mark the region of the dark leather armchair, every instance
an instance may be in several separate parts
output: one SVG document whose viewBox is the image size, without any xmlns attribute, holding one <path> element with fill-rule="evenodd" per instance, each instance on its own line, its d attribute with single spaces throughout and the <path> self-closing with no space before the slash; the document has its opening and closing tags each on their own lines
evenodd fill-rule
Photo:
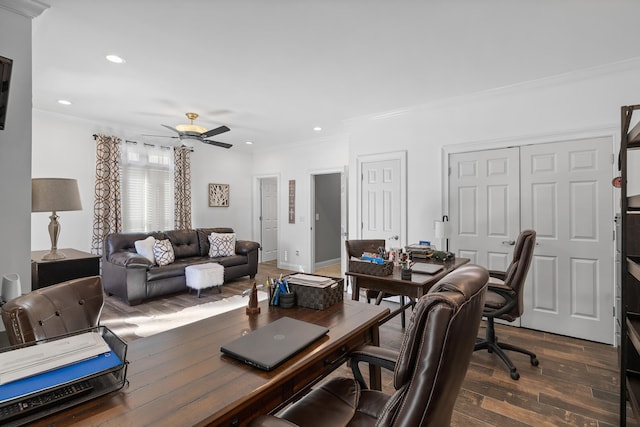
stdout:
<svg viewBox="0 0 640 427">
<path fill-rule="evenodd" d="M 251 423 L 251 427 L 284 426 L 300 425 L 305 427 L 326 426 L 449 426 L 454 405 L 469 364 L 482 315 L 486 286 L 489 277 L 486 269 L 472 264 L 459 268 L 441 279 L 426 295 L 419 299 L 407 327 L 400 352 L 367 345 L 351 355 L 351 364 L 355 378 L 337 378 L 329 380 L 286 409 L 277 417 L 266 415 L 259 417 Z M 359 371 L 358 362 L 372 363 L 394 371 L 394 395 L 388 395 L 380 391 L 368 390 Z"/>
<path fill-rule="evenodd" d="M 36 290 L 10 301 L 2 306 L 2 319 L 6 329 L 10 344 L 15 345 L 53 337 L 76 331 L 98 326 L 99 321 L 104 302 L 104 294 L 101 280 L 99 276 L 90 277 L 71 280 Z"/>
<path fill-rule="evenodd" d="M 377 253 L 380 247 L 385 248 L 385 239 L 360 239 L 358 240 L 345 240 L 345 245 L 347 260 L 347 267 L 348 265 L 348 261 L 351 257 L 360 258 L 364 252 Z M 395 296 L 387 293 L 370 290 L 365 290 L 367 302 L 371 302 L 372 299 L 375 299 L 375 303 L 379 305 L 384 297 Z M 401 324 L 403 328 L 405 327 L 406 319 L 405 311 L 401 311 Z M 399 296 L 401 306 L 405 306 L 405 296 Z"/>
<path fill-rule="evenodd" d="M 519 235 L 514 248 L 513 259 L 505 272 L 490 270 L 489 272 L 491 277 L 489 282 L 484 312 L 487 322 L 484 340 L 479 338 L 475 346 L 475 351 L 486 349 L 491 353 L 498 355 L 510 370 L 511 379 L 518 380 L 520 376 L 515 366 L 503 350 L 515 351 L 529 356 L 531 364 L 536 367 L 539 363 L 534 353 L 525 349 L 503 342 L 498 342 L 495 332 L 494 319 L 500 319 L 512 322 L 519 318 L 523 313 L 524 309 L 523 296 L 523 291 L 536 243 L 536 232 L 532 230 L 525 230 Z"/>
</svg>

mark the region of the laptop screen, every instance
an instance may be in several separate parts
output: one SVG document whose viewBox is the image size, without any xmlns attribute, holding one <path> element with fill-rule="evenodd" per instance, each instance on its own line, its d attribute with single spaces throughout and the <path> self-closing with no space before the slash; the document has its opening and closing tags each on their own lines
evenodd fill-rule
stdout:
<svg viewBox="0 0 640 427">
<path fill-rule="evenodd" d="M 253 331 L 226 344 L 221 347 L 221 352 L 238 360 L 266 371 L 270 371 L 315 341 L 328 333 L 329 329 L 321 326 L 287 317 L 283 317 L 275 321 Z"/>
</svg>

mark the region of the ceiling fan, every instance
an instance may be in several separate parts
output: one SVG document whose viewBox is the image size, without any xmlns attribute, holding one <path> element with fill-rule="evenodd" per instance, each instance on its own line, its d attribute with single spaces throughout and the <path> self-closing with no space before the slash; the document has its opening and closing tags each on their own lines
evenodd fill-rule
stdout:
<svg viewBox="0 0 640 427">
<path fill-rule="evenodd" d="M 192 122 L 199 116 L 197 113 L 188 112 L 184 115 L 190 120 L 190 124 L 185 124 L 177 125 L 175 128 L 167 125 L 161 125 L 179 134 L 176 136 L 172 136 L 169 138 L 177 138 L 181 141 L 188 140 L 197 140 L 207 144 L 229 149 L 228 148 L 232 147 L 232 144 L 210 140 L 206 138 L 209 138 L 219 134 L 230 131 L 230 128 L 224 125 L 207 131 L 206 128 L 196 125 Z"/>
</svg>

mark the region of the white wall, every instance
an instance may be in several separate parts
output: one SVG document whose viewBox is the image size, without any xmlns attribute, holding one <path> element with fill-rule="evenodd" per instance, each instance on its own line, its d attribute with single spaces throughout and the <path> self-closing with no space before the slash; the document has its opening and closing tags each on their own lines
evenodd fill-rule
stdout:
<svg viewBox="0 0 640 427">
<path fill-rule="evenodd" d="M 90 253 L 92 235 L 93 195 L 95 179 L 95 143 L 92 135 L 97 132 L 98 127 L 91 123 L 66 116 L 41 111 L 33 109 L 32 178 L 77 178 L 83 210 L 79 211 L 58 212 L 61 228 L 57 248 L 72 248 Z M 48 228 L 50 212 L 31 213 L 31 250 L 48 250 L 51 246 Z"/>
<path fill-rule="evenodd" d="M 549 142 L 585 134 L 615 135 L 619 144 L 620 106 L 640 103 L 640 59 L 572 74 L 423 106 L 385 115 L 354 119 L 348 123 L 351 132 L 349 149 L 350 179 L 350 212 L 356 213 L 356 190 L 355 163 L 358 155 L 403 150 L 408 151 L 408 238 L 410 242 L 422 239 L 433 239 L 433 222 L 447 211 L 442 202 L 444 149 L 472 151 L 481 147 L 508 146 L 524 142 L 529 143 Z M 350 217 L 350 230 L 356 230 L 356 217 L 353 213 Z M 356 238 L 352 231 L 350 238 Z"/>
<path fill-rule="evenodd" d="M 93 208 L 95 180 L 95 142 L 92 134 L 101 133 L 122 137 L 125 132 L 112 126 L 79 120 L 69 116 L 33 110 L 33 142 L 32 177 L 55 177 L 74 178 L 78 180 L 83 207 L 83 211 L 59 212 L 61 227 L 58 248 L 68 247 L 90 252 L 93 227 Z M 250 214 L 251 208 L 251 154 L 196 144 L 192 158 L 192 223 L 194 227 L 230 226 L 234 228 L 240 239 L 249 239 L 251 234 Z M 31 250 L 42 250 L 50 248 L 50 240 L 47 228 L 50 213 L 32 213 L 31 218 Z M 209 208 L 207 199 L 208 183 L 229 183 L 231 188 L 230 208 Z"/>
<path fill-rule="evenodd" d="M 252 153 L 240 152 L 233 148 L 227 149 L 197 143 L 191 156 L 192 174 L 192 195 L 193 227 L 230 227 L 234 229 L 239 240 L 251 240 L 251 201 Z M 229 184 L 230 188 L 229 207 L 208 207 L 208 187 L 209 183 Z"/>
<path fill-rule="evenodd" d="M 281 149 L 257 153 L 254 157 L 253 171 L 254 175 L 254 195 L 257 190 L 256 186 L 257 177 L 268 175 L 278 175 L 279 179 L 278 191 L 279 197 L 279 230 L 278 267 L 294 270 L 311 271 L 310 265 L 311 235 L 312 215 L 310 211 L 310 200 L 311 188 L 310 177 L 311 173 L 342 171 L 348 162 L 348 140 L 344 137 L 339 137 L 335 139 L 325 139 L 303 144 L 288 146 Z M 288 224 L 288 196 L 289 180 L 295 180 L 296 184 L 295 217 L 295 224 Z M 284 260 L 284 250 L 288 251 L 288 261 Z M 295 255 L 298 250 L 300 255 Z"/>
<path fill-rule="evenodd" d="M 0 247 L 0 275 L 18 273 L 21 278 L 22 292 L 31 291 L 30 268 L 31 172 L 31 94 L 32 90 L 31 75 L 31 20 L 0 8 L 0 55 L 14 60 L 5 130 L 0 130 L 0 233 L 2 240 Z"/>
</svg>

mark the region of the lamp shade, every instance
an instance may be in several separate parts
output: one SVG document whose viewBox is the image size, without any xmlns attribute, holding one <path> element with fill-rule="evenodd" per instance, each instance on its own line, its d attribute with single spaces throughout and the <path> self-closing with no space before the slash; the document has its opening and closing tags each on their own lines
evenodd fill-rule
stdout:
<svg viewBox="0 0 640 427">
<path fill-rule="evenodd" d="M 59 178 L 34 178 L 32 181 L 32 212 L 44 212 L 67 211 L 81 210 L 82 208 L 77 180 L 73 179 Z"/>
<path fill-rule="evenodd" d="M 20 278 L 18 274 L 8 274 L 3 276 L 2 280 L 1 295 L 3 301 L 8 302 L 16 298 L 21 295 L 21 289 Z"/>
<path fill-rule="evenodd" d="M 449 223 L 446 221 L 434 221 L 435 235 L 436 238 L 441 239 L 445 239 L 449 237 Z"/>
</svg>

